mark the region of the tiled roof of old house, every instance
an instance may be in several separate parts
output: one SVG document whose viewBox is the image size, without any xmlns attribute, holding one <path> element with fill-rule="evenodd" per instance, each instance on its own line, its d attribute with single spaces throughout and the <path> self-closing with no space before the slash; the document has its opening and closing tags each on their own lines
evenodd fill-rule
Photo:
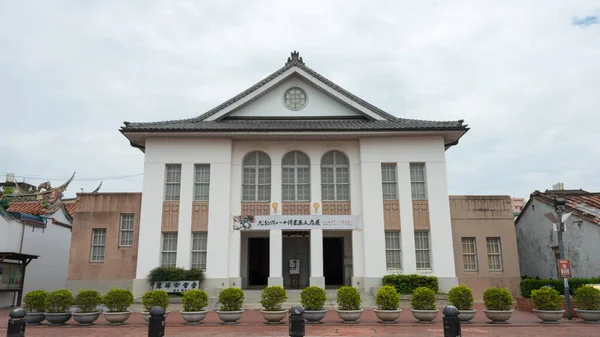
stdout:
<svg viewBox="0 0 600 337">
<path fill-rule="evenodd" d="M 555 197 L 562 197 L 566 200 L 567 212 L 573 212 L 574 215 L 586 220 L 600 225 L 600 193 L 596 192 L 590 192 L 580 189 L 578 190 L 547 190 L 544 192 L 536 191 L 531 194 L 531 198 L 532 198 L 553 206 L 555 201 Z"/>
</svg>

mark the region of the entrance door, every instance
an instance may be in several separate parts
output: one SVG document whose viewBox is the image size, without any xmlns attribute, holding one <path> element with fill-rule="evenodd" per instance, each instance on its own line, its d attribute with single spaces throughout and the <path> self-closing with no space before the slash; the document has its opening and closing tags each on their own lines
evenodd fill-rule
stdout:
<svg viewBox="0 0 600 337">
<path fill-rule="evenodd" d="M 326 286 L 340 286 L 344 284 L 344 251 L 343 238 L 323 238 L 323 265 L 325 281 Z"/>
<path fill-rule="evenodd" d="M 269 270 L 269 238 L 248 238 L 248 286 L 264 286 L 268 284 Z"/>
</svg>

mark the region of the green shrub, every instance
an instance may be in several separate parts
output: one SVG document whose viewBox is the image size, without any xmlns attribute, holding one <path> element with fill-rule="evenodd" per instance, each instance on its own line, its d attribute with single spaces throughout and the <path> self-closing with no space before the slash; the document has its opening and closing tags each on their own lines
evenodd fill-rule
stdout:
<svg viewBox="0 0 600 337">
<path fill-rule="evenodd" d="M 432 289 L 425 287 L 419 287 L 414 290 L 411 299 L 411 305 L 413 309 L 418 310 L 435 310 L 437 301 L 436 294 Z"/>
<path fill-rule="evenodd" d="M 575 297 L 578 309 L 583 310 L 600 310 L 600 290 L 588 285 L 584 285 L 575 290 Z"/>
<path fill-rule="evenodd" d="M 67 289 L 61 289 L 50 292 L 47 298 L 46 297 L 46 302 L 47 312 L 52 313 L 61 313 L 66 312 L 70 309 L 74 302 L 74 298 L 71 292 Z"/>
<path fill-rule="evenodd" d="M 150 271 L 146 279 L 147 282 L 152 288 L 156 282 L 173 281 L 198 281 L 202 283 L 204 279 L 204 271 L 195 269 L 187 270 L 182 268 L 174 267 L 156 267 Z"/>
<path fill-rule="evenodd" d="M 108 293 L 104 295 L 102 299 L 102 303 L 107 307 L 109 312 L 126 312 L 130 306 L 134 303 L 134 297 L 131 291 L 127 289 L 122 289 L 114 287 Z"/>
<path fill-rule="evenodd" d="M 400 302 L 400 297 L 396 290 L 393 286 L 385 285 L 379 289 L 376 295 L 376 303 L 379 310 L 397 310 L 399 306 Z"/>
<path fill-rule="evenodd" d="M 48 296 L 48 292 L 43 290 L 33 290 L 25 295 L 23 300 L 24 304 L 24 307 L 27 312 L 46 312 L 46 301 Z"/>
<path fill-rule="evenodd" d="M 269 286 L 271 287 L 266 287 L 263 291 L 261 295 L 261 299 L 260 303 L 266 311 L 282 311 L 282 305 L 285 301 L 287 299 L 287 295 L 286 291 L 283 287 L 279 286 Z"/>
<path fill-rule="evenodd" d="M 531 298 L 531 291 L 547 286 L 551 287 L 558 291 L 560 295 L 564 295 L 564 284 L 562 279 L 525 279 L 520 281 L 520 288 L 521 296 L 525 298 Z M 569 287 L 572 294 L 580 287 L 589 284 L 596 284 L 600 283 L 600 276 L 595 278 L 572 278 L 568 279 Z"/>
<path fill-rule="evenodd" d="M 506 288 L 502 288 L 490 287 L 484 292 L 483 296 L 485 307 L 489 310 L 510 310 L 512 303 L 512 296 Z"/>
<path fill-rule="evenodd" d="M 241 310 L 244 299 L 244 293 L 241 289 L 237 288 L 227 288 L 222 290 L 219 294 L 218 301 L 221 305 L 220 311 L 237 311 Z"/>
<path fill-rule="evenodd" d="M 471 289 L 468 286 L 460 285 L 455 287 L 451 288 L 448 294 L 448 299 L 449 303 L 455 307 L 460 310 L 471 310 L 474 300 Z"/>
<path fill-rule="evenodd" d="M 421 287 L 425 287 L 433 290 L 436 294 L 439 290 L 439 285 L 438 278 L 434 276 L 425 276 L 413 274 L 405 275 L 394 274 L 390 275 L 385 275 L 382 280 L 384 285 L 394 286 L 399 294 L 412 294 L 415 289 Z"/>
<path fill-rule="evenodd" d="M 99 292 L 95 290 L 80 290 L 75 298 L 75 305 L 77 305 L 82 313 L 89 313 L 99 311 L 95 308 L 102 303 L 102 299 Z"/>
<path fill-rule="evenodd" d="M 360 294 L 357 289 L 351 286 L 344 286 L 339 288 L 337 292 L 337 302 L 339 310 L 360 310 L 361 300 Z"/>
<path fill-rule="evenodd" d="M 202 311 L 208 304 L 208 296 L 204 290 L 193 289 L 183 293 L 182 302 L 184 311 L 189 312 L 193 312 Z"/>
<path fill-rule="evenodd" d="M 156 306 L 160 306 L 166 311 L 168 307 L 169 303 L 169 297 L 167 292 L 163 290 L 152 290 L 154 291 L 149 291 L 145 293 L 142 299 L 142 306 L 144 307 L 144 311 L 149 311 Z"/>
<path fill-rule="evenodd" d="M 306 288 L 301 291 L 301 304 L 305 310 L 322 310 L 326 299 L 326 294 L 325 290 L 319 287 L 313 286 L 309 286 L 311 287 Z"/>
<path fill-rule="evenodd" d="M 560 295 L 558 291 L 550 287 L 544 287 L 532 291 L 531 296 L 534 308 L 538 310 L 560 310 L 562 301 Z"/>
</svg>

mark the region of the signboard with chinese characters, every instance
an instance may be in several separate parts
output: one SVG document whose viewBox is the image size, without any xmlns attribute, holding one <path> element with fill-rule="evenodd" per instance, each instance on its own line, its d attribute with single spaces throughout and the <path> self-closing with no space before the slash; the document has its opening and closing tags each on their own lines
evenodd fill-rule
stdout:
<svg viewBox="0 0 600 337">
<path fill-rule="evenodd" d="M 360 229 L 358 216 L 350 215 L 314 215 L 292 216 L 279 215 L 265 216 L 237 216 L 233 218 L 233 230 L 269 230 L 273 229 L 292 230 L 308 230 L 313 229 L 336 230 L 347 230 Z"/>
<path fill-rule="evenodd" d="M 300 259 L 290 259 L 289 264 L 289 273 L 292 275 L 296 274 L 300 274 Z"/>
<path fill-rule="evenodd" d="M 556 262 L 558 263 L 559 275 L 562 278 L 571 278 L 572 276 L 570 262 L 570 260 L 564 259 L 560 259 Z"/>
<path fill-rule="evenodd" d="M 161 282 L 155 282 L 153 289 L 156 290 L 160 289 L 165 291 L 169 293 L 181 293 L 190 290 L 194 289 L 198 289 L 200 285 L 200 281 L 163 281 Z"/>
</svg>

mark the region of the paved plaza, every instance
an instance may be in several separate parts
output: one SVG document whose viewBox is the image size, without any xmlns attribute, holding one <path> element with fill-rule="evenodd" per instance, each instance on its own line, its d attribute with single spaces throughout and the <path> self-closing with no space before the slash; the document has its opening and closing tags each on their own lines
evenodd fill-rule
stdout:
<svg viewBox="0 0 600 337">
<path fill-rule="evenodd" d="M 366 309 L 357 325 L 348 325 L 341 323 L 335 311 L 329 311 L 321 325 L 307 325 L 306 336 L 443 336 L 441 313 L 432 324 L 425 325 L 417 323 L 408 310 L 404 310 L 397 324 L 387 325 L 379 323 L 373 311 Z M 478 312 L 472 324 L 462 326 L 463 336 L 544 336 L 587 337 L 600 336 L 600 325 L 585 324 L 577 319 L 570 321 L 564 320 L 558 325 L 542 325 L 533 313 L 516 311 L 507 325 L 490 325 L 481 310 L 481 305 L 476 305 Z M 240 323 L 234 326 L 221 324 L 215 312 L 209 312 L 203 324 L 196 326 L 186 326 L 178 312 L 171 312 L 167 319 L 166 336 L 176 337 L 193 336 L 287 336 L 288 329 L 287 324 L 275 325 L 266 325 L 259 311 L 246 311 Z M 139 313 L 133 313 L 126 326 L 114 327 L 108 326 L 106 321 L 101 317 L 93 327 L 78 327 L 74 321 L 69 321 L 69 326 L 61 327 L 40 326 L 36 327 L 27 327 L 26 336 L 59 336 L 63 337 L 90 336 L 106 337 L 111 336 L 128 337 L 147 336 L 147 328 Z M 8 310 L 4 309 L 0 311 L 0 331 L 6 331 Z"/>
</svg>

